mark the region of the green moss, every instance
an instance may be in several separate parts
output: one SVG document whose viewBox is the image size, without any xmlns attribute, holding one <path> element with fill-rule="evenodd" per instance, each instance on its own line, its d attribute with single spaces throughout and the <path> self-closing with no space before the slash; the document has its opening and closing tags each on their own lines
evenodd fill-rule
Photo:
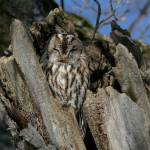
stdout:
<svg viewBox="0 0 150 150">
<path fill-rule="evenodd" d="M 67 12 L 68 13 L 65 13 L 68 19 L 74 22 L 74 24 L 82 27 L 82 26 L 92 29 L 94 29 L 93 25 L 86 19 L 81 16 L 80 16 L 76 14 Z"/>
<path fill-rule="evenodd" d="M 150 45 L 149 45 L 144 52 L 144 56 L 149 60 L 150 60 Z"/>
<path fill-rule="evenodd" d="M 78 34 L 78 35 L 80 38 L 80 40 L 87 40 L 85 39 L 89 38 L 83 31 L 77 28 L 75 30 Z"/>
<path fill-rule="evenodd" d="M 141 48 L 143 53 L 146 58 L 150 60 L 150 45 L 148 44 L 146 44 L 141 41 L 135 41 Z"/>
<path fill-rule="evenodd" d="M 90 39 L 93 32 L 94 32 L 94 28 L 90 22 L 86 19 L 76 14 L 70 13 L 69 12 L 65 13 L 65 14 L 67 18 L 68 19 L 73 22 L 74 26 L 75 26 L 75 30 L 78 34 L 81 40 L 85 40 Z"/>
</svg>

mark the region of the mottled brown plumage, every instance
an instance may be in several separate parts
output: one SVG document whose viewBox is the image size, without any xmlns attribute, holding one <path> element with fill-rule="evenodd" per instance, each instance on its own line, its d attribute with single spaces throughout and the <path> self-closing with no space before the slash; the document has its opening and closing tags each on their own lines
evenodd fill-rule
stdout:
<svg viewBox="0 0 150 150">
<path fill-rule="evenodd" d="M 56 34 L 54 35 L 53 35 L 48 44 L 47 52 L 43 55 L 42 60 L 43 66 L 47 76 L 49 82 L 50 88 L 56 99 L 58 99 L 63 106 L 72 106 L 75 110 L 78 121 L 83 135 L 85 134 L 85 120 L 82 111 L 82 106 L 85 99 L 86 89 L 87 91 L 89 79 L 88 58 L 85 52 L 82 44 L 80 40 L 72 35 L 62 34 Z"/>
</svg>

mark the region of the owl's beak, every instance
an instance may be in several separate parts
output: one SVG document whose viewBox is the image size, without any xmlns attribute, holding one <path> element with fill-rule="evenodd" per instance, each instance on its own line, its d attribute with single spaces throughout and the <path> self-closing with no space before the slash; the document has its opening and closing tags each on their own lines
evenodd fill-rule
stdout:
<svg viewBox="0 0 150 150">
<path fill-rule="evenodd" d="M 63 55 L 63 57 L 62 55 L 59 61 L 60 62 L 64 62 L 65 63 L 69 61 L 68 56 L 67 55 Z"/>
<path fill-rule="evenodd" d="M 59 62 L 65 63 L 69 62 L 69 59 L 63 59 L 65 60 L 60 59 Z"/>
</svg>

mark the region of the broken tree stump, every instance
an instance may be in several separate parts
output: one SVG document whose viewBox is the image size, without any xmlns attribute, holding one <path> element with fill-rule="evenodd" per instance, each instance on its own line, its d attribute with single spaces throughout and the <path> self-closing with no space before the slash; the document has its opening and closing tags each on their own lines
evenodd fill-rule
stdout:
<svg viewBox="0 0 150 150">
<path fill-rule="evenodd" d="M 77 35 L 73 25 L 66 17 L 61 9 L 56 9 L 51 11 L 46 18 L 33 24 L 29 30 L 20 20 L 14 20 L 11 27 L 11 53 L 9 56 L 0 58 L 0 105 L 1 109 L 0 114 L 0 121 L 7 125 L 9 132 L 8 140 L 12 135 L 12 139 L 13 148 L 21 150 L 30 149 L 49 150 L 79 150 L 90 149 L 94 150 L 98 149 L 103 150 L 125 150 L 129 149 L 136 150 L 146 150 L 150 149 L 150 138 L 149 134 L 150 128 L 150 107 L 149 92 L 146 88 L 145 80 L 143 78 L 146 74 L 143 58 L 138 46 L 134 42 L 127 31 L 122 29 L 114 23 L 112 25 L 112 31 L 111 35 L 114 40 L 108 41 L 97 41 L 92 45 L 86 45 L 85 47 L 90 59 L 90 63 L 89 67 L 91 71 L 90 88 L 91 91 L 88 91 L 84 105 L 84 111 L 89 128 L 89 133 L 92 133 L 92 136 L 86 135 L 86 141 L 84 142 L 81 136 L 75 116 L 73 108 L 62 108 L 58 101 L 54 99 L 49 88 L 47 80 L 39 62 L 40 58 L 44 52 L 47 40 L 55 33 L 61 33 Z M 92 141 L 94 146 L 90 147 L 86 142 Z"/>
<path fill-rule="evenodd" d="M 138 105 L 134 102 L 125 94 L 121 94 L 111 87 L 107 87 L 106 89 L 98 89 L 98 93 L 94 94 L 88 90 L 87 99 L 84 105 L 84 111 L 90 128 L 98 149 L 101 150 L 129 150 L 148 150 L 150 147 L 150 140 L 148 132 L 147 123 L 145 116 L 143 112 Z"/>
</svg>

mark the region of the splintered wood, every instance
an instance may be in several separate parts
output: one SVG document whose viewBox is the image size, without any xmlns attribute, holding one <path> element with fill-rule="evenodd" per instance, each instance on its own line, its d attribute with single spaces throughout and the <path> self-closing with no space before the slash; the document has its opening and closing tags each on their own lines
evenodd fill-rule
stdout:
<svg viewBox="0 0 150 150">
<path fill-rule="evenodd" d="M 106 89 L 99 89 L 97 93 L 95 94 L 92 93 L 88 91 L 87 98 L 87 99 L 84 105 L 84 110 L 87 120 L 89 126 L 95 141 L 98 149 L 101 150 L 133 150 L 141 149 L 144 150 L 148 150 L 150 145 L 149 140 L 150 142 L 150 139 L 147 130 L 146 122 L 144 114 L 140 109 L 138 105 L 131 100 L 126 94 L 121 94 L 111 87 L 107 87 Z"/>
<path fill-rule="evenodd" d="M 70 114 L 68 110 L 63 110 L 56 102 L 51 94 L 49 87 L 44 74 L 41 68 L 37 57 L 34 49 L 31 36 L 27 28 L 23 25 L 21 21 L 17 20 L 13 20 L 15 21 L 12 24 L 12 45 L 14 56 L 18 65 L 20 69 L 23 74 L 26 83 L 32 98 L 34 104 L 41 114 L 43 122 L 47 132 L 48 132 L 51 142 L 61 149 L 80 149 L 84 150 L 85 148 L 82 138 L 79 131 L 77 122 L 73 115 L 73 111 Z"/>
</svg>

